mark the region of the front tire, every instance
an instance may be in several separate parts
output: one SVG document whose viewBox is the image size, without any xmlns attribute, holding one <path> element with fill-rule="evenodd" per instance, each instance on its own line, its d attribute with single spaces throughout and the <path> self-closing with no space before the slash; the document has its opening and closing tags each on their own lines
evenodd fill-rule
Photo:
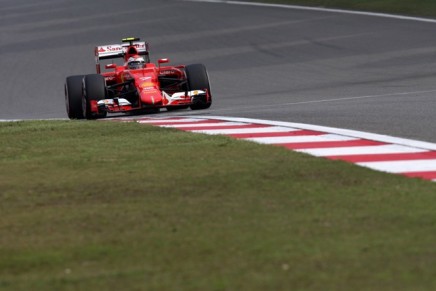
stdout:
<svg viewBox="0 0 436 291">
<path fill-rule="evenodd" d="M 77 75 L 75 76 L 70 76 L 66 78 L 65 89 L 65 96 L 66 110 L 67 114 L 70 119 L 83 119 L 84 117 L 82 107 L 82 85 L 83 75 Z"/>
<path fill-rule="evenodd" d="M 209 80 L 206 68 L 203 64 L 195 64 L 191 65 L 187 65 L 185 68 L 187 79 L 188 91 L 199 90 L 207 90 L 208 93 L 207 96 L 202 95 L 194 97 L 193 104 L 189 107 L 193 110 L 206 109 L 210 107 L 212 103 L 212 97 Z"/>
<path fill-rule="evenodd" d="M 101 112 L 97 113 L 92 112 L 91 107 L 91 101 L 97 101 L 105 99 L 106 95 L 106 87 L 105 78 L 98 74 L 91 74 L 85 76 L 83 80 L 83 89 L 82 108 L 83 116 L 88 119 L 92 119 L 105 117 L 107 113 L 106 111 Z"/>
</svg>

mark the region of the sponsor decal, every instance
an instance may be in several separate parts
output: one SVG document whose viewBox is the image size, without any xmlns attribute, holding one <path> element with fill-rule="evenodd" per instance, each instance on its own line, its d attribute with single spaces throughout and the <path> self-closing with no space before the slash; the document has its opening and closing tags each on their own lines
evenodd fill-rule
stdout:
<svg viewBox="0 0 436 291">
<path fill-rule="evenodd" d="M 127 52 L 128 46 L 130 45 L 126 44 L 121 45 L 119 44 L 111 44 L 113 45 L 108 45 L 98 46 L 96 50 L 96 54 L 97 53 L 101 56 L 109 56 L 113 54 L 118 54 L 122 52 Z M 138 51 L 139 52 L 146 52 L 147 47 L 145 43 L 146 42 L 137 42 L 139 43 L 134 43 L 133 45 Z"/>
<path fill-rule="evenodd" d="M 106 49 L 111 52 L 121 51 L 121 47 L 117 46 L 116 47 L 108 46 L 107 45 Z"/>
<path fill-rule="evenodd" d="M 141 83 L 140 87 L 144 87 L 142 88 L 147 87 L 152 87 L 155 85 L 151 82 L 144 82 L 142 83 Z"/>
<path fill-rule="evenodd" d="M 161 73 L 159 74 L 166 75 L 174 74 L 177 72 L 174 70 L 164 70 L 159 72 Z"/>
<path fill-rule="evenodd" d="M 136 42 L 135 44 L 134 42 L 132 46 L 141 51 L 146 51 L 146 46 L 145 42 Z M 130 45 L 128 44 L 122 44 L 122 47 L 126 50 Z"/>
</svg>

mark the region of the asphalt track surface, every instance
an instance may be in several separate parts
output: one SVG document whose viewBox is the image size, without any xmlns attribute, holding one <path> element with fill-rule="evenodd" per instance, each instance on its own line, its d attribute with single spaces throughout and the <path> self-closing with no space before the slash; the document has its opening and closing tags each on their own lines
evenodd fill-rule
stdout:
<svg viewBox="0 0 436 291">
<path fill-rule="evenodd" d="M 31 119 L 66 118 L 63 85 L 66 76 L 95 72 L 93 50 L 95 45 L 118 43 L 122 37 L 137 36 L 151 43 L 152 61 L 168 56 L 174 64 L 203 63 L 207 66 L 212 84 L 214 103 L 209 110 L 201 111 L 161 112 L 161 117 L 182 114 L 216 115 L 253 118 L 313 124 L 364 131 L 432 142 L 436 142 L 434 126 L 436 122 L 436 23 L 341 13 L 215 3 L 190 2 L 173 0 L 43 0 L 33 3 L 27 0 L 0 0 L 0 86 L 1 90 L 0 119 Z"/>
</svg>

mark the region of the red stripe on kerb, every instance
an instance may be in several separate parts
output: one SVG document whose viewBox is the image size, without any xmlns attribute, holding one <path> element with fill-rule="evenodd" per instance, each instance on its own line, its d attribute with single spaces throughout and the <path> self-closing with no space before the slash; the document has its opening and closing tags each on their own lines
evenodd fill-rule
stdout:
<svg viewBox="0 0 436 291">
<path fill-rule="evenodd" d="M 182 120 L 180 119 L 173 119 L 176 121 L 161 121 L 157 120 L 152 122 L 148 122 L 148 124 L 161 126 L 168 125 L 186 125 L 198 123 L 216 123 L 221 121 L 213 120 L 203 120 L 193 121 L 179 122 L 176 120 Z"/>
<path fill-rule="evenodd" d="M 190 127 L 177 127 L 176 129 L 184 130 L 184 131 L 203 130 L 223 129 L 234 129 L 253 128 L 258 128 L 269 127 L 269 125 L 262 125 L 250 124 L 247 124 L 243 125 L 230 125 L 214 126 L 210 126 Z"/>
<path fill-rule="evenodd" d="M 315 142 L 297 143 L 275 144 L 274 145 L 282 146 L 289 149 L 308 149 L 319 148 L 342 147 L 364 146 L 379 145 L 384 145 L 385 143 L 375 141 L 365 140 L 353 140 L 349 141 L 343 141 L 321 142 Z"/>
<path fill-rule="evenodd" d="M 319 135 L 326 134 L 320 132 L 305 130 L 300 130 L 296 131 L 291 131 L 285 132 L 287 131 L 276 132 L 256 133 L 235 134 L 229 134 L 227 135 L 236 138 L 248 138 L 267 137 L 276 137 L 297 136 L 302 136 L 307 135 L 305 136 L 314 135 Z"/>
<path fill-rule="evenodd" d="M 342 160 L 354 163 L 363 162 L 391 161 L 410 160 L 417 160 L 434 159 L 436 156 L 436 152 L 422 152 L 418 153 L 409 153 L 387 154 L 373 154 L 359 155 L 337 156 L 328 156 L 327 158 L 334 160 Z"/>
<path fill-rule="evenodd" d="M 418 172 L 404 173 L 400 173 L 408 177 L 417 178 L 421 178 L 427 180 L 432 180 L 436 179 L 436 172 L 434 171 L 430 172 Z"/>
</svg>

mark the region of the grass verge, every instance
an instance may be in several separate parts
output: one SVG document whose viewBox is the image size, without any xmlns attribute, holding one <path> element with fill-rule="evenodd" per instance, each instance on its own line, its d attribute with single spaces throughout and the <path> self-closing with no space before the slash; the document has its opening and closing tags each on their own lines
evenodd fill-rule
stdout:
<svg viewBox="0 0 436 291">
<path fill-rule="evenodd" d="M 436 183 L 375 172 L 349 164 L 316 158 L 275 147 L 234 140 L 221 136 L 206 136 L 130 123 L 51 121 L 0 123 L 0 290 L 334 290 L 436 290 Z"/>
<path fill-rule="evenodd" d="M 256 2 L 271 3 L 297 5 L 312 6 L 331 8 L 337 8 L 355 10 L 379 12 L 417 16 L 432 17 L 436 17 L 436 2 L 432 0 L 412 0 L 414 1 L 406 0 L 364 0 L 366 1 L 358 0 L 260 0 L 256 1 L 247 1 L 250 2 Z"/>
</svg>

